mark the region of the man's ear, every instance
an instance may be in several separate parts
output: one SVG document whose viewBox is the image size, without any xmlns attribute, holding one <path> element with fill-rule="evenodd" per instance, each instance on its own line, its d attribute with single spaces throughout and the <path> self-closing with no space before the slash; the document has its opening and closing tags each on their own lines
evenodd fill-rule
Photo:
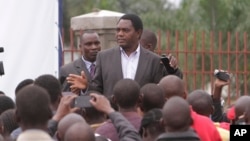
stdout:
<svg viewBox="0 0 250 141">
<path fill-rule="evenodd" d="M 159 124 L 161 125 L 159 126 L 165 127 L 165 123 L 163 119 L 164 118 L 161 118 Z"/>
<path fill-rule="evenodd" d="M 211 116 L 214 112 L 214 107 L 215 106 L 211 105 L 211 110 L 210 108 L 211 112 Z"/>
<path fill-rule="evenodd" d="M 143 33 L 142 29 L 140 29 L 137 31 L 138 35 L 138 39 L 140 39 L 142 35 L 142 31 Z"/>
<path fill-rule="evenodd" d="M 147 129 L 143 127 L 142 130 L 142 138 L 146 138 L 148 135 Z"/>
<path fill-rule="evenodd" d="M 61 141 L 62 139 L 58 131 L 56 131 L 55 135 L 58 141 Z"/>
<path fill-rule="evenodd" d="M 141 109 L 142 107 L 142 103 L 143 95 L 141 93 L 138 98 L 137 104 Z"/>
<path fill-rule="evenodd" d="M 15 116 L 14 117 L 17 123 L 20 123 L 21 121 L 21 120 L 18 110 L 16 108 L 15 112 Z"/>
<path fill-rule="evenodd" d="M 115 104 L 117 104 L 114 94 L 113 96 L 112 94 L 111 98 L 111 102 Z"/>
<path fill-rule="evenodd" d="M 187 99 L 187 91 L 185 90 L 183 94 L 183 98 L 186 99 Z"/>
</svg>

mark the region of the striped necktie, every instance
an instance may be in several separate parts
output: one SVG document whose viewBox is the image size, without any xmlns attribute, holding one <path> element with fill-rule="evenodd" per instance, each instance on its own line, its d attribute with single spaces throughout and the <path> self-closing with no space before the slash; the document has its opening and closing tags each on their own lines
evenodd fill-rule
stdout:
<svg viewBox="0 0 250 141">
<path fill-rule="evenodd" d="M 92 63 L 90 66 L 90 74 L 92 78 L 94 77 L 95 69 L 95 64 Z"/>
</svg>

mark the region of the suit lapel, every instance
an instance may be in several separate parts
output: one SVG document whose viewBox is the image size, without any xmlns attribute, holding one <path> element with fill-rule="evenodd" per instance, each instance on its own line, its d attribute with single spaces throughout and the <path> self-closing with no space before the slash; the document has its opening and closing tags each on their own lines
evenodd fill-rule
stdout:
<svg viewBox="0 0 250 141">
<path fill-rule="evenodd" d="M 81 71 L 84 71 L 86 76 L 87 76 L 87 77 L 89 81 L 91 77 L 89 72 L 87 68 L 85 63 L 83 62 L 82 58 L 79 58 L 75 63 L 75 67 L 77 72 L 79 73 L 77 74 L 81 74 Z"/>
<path fill-rule="evenodd" d="M 145 74 L 141 72 L 146 71 L 147 67 L 148 58 L 147 55 L 148 57 L 148 52 L 146 52 L 144 48 L 140 47 L 140 54 L 137 68 L 135 78 L 136 81 L 139 82 L 143 76 L 142 74 Z"/>
<path fill-rule="evenodd" d="M 114 66 L 118 66 L 117 67 L 114 71 L 117 71 L 119 73 L 114 73 L 112 74 L 117 74 L 117 76 L 116 77 L 120 79 L 124 78 L 123 77 L 122 66 L 121 58 L 121 54 L 120 47 L 118 47 L 114 49 L 114 59 L 113 57 L 114 62 Z"/>
</svg>

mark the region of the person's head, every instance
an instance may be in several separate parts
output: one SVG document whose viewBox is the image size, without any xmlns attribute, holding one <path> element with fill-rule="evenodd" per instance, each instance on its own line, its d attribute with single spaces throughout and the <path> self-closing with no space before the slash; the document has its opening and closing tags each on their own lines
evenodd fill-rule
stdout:
<svg viewBox="0 0 250 141">
<path fill-rule="evenodd" d="M 140 128 L 139 132 L 141 136 L 143 141 L 148 141 L 155 140 L 159 134 L 164 133 L 165 131 L 164 127 L 160 124 L 160 121 L 162 117 L 162 109 L 158 108 L 155 108 L 150 110 L 146 113 L 145 113 L 142 119 Z"/>
<path fill-rule="evenodd" d="M 16 119 L 21 127 L 23 131 L 27 129 L 34 129 L 34 128 L 38 129 L 47 130 L 47 124 L 48 120 L 52 117 L 52 112 L 50 106 L 50 98 L 48 92 L 43 88 L 39 86 L 35 85 L 30 85 L 23 88 L 17 93 L 16 102 L 16 111 L 15 116 L 16 114 Z"/>
<path fill-rule="evenodd" d="M 0 122 L 2 123 L 3 131 L 2 135 L 5 136 L 9 136 L 12 131 L 14 130 L 18 127 L 18 123 L 16 121 L 14 115 L 15 117 L 15 109 L 11 109 L 4 111 L 0 116 Z"/>
<path fill-rule="evenodd" d="M 54 76 L 50 74 L 43 74 L 45 75 L 41 75 L 34 80 L 34 84 L 39 86 L 45 89 L 48 93 L 50 97 L 51 102 L 51 106 L 54 111 L 56 111 L 57 108 L 60 102 L 61 96 L 62 98 L 61 85 L 58 79 Z"/>
<path fill-rule="evenodd" d="M 101 44 L 100 39 L 98 33 L 92 30 L 85 30 L 81 36 L 80 42 L 80 46 L 84 59 L 91 62 L 95 62 L 97 54 L 101 49 Z"/>
<path fill-rule="evenodd" d="M 190 105 L 191 105 L 193 110 L 199 114 L 209 117 L 213 112 L 214 111 L 212 98 L 210 94 L 209 94 L 205 91 L 200 89 L 192 91 L 187 97 L 187 100 Z"/>
<path fill-rule="evenodd" d="M 0 96 L 0 114 L 9 109 L 14 109 L 15 107 L 15 103 L 14 102 L 10 97 L 6 96 Z"/>
<path fill-rule="evenodd" d="M 244 118 L 245 124 L 250 125 L 250 102 L 248 102 L 244 113 Z"/>
<path fill-rule="evenodd" d="M 185 99 L 187 95 L 185 89 L 183 80 L 178 77 L 179 76 L 172 75 L 168 75 L 164 77 L 163 77 L 158 84 L 163 90 L 164 91 L 164 95 L 166 99 L 166 100 L 173 96 L 179 96 Z"/>
<path fill-rule="evenodd" d="M 93 131 L 90 127 L 86 122 L 78 122 L 80 123 L 76 123 L 69 127 L 70 128 L 66 131 L 65 136 L 65 141 L 95 141 L 95 136 Z"/>
<path fill-rule="evenodd" d="M 250 96 L 246 95 L 242 96 L 240 96 L 236 101 L 234 105 L 234 109 L 235 115 L 234 124 L 242 124 L 240 123 L 245 122 L 246 111 L 248 111 L 250 104 L 249 105 L 250 101 Z M 249 122 L 248 120 L 247 122 Z"/>
<path fill-rule="evenodd" d="M 119 110 L 122 109 L 131 109 L 136 108 L 136 106 L 138 103 L 140 95 L 140 88 L 139 84 L 135 81 L 131 79 L 120 79 L 115 85 L 113 89 L 113 100 L 118 106 Z"/>
<path fill-rule="evenodd" d="M 166 133 L 167 132 L 186 131 L 190 126 L 192 123 L 191 113 L 189 105 L 187 101 L 179 96 L 172 96 L 165 104 L 163 108 L 163 118 L 162 124 L 164 125 Z"/>
<path fill-rule="evenodd" d="M 0 91 L 0 96 L 4 96 L 6 94 L 2 91 Z"/>
<path fill-rule="evenodd" d="M 157 44 L 157 37 L 155 33 L 149 30 L 145 29 L 144 28 L 140 41 L 141 46 L 153 52 L 154 52 L 155 49 Z"/>
<path fill-rule="evenodd" d="M 105 121 L 106 121 L 106 115 L 104 113 L 97 110 L 93 107 L 87 107 L 89 108 L 85 108 L 82 113 L 82 115 L 86 121 L 89 125 L 101 123 Z M 95 129 L 95 127 L 92 128 Z"/>
<path fill-rule="evenodd" d="M 142 21 L 139 16 L 138 16 L 134 14 L 124 14 L 119 20 L 117 24 L 116 35 L 118 45 L 124 49 L 125 50 L 129 50 L 137 48 L 143 29 L 143 25 Z"/>
<path fill-rule="evenodd" d="M 17 92 L 24 87 L 28 85 L 33 84 L 34 80 L 32 79 L 26 78 L 28 79 L 25 79 L 18 83 L 18 84 L 15 89 L 15 96 L 17 96 Z"/>
<path fill-rule="evenodd" d="M 58 140 L 59 141 L 64 141 L 64 138 L 65 134 L 69 127 L 75 123 L 86 122 L 83 117 L 75 113 L 71 113 L 65 116 L 60 120 L 58 124 L 58 128 L 57 131 L 56 136 Z"/>
<path fill-rule="evenodd" d="M 163 108 L 163 106 L 165 102 L 164 92 L 163 91 L 161 87 L 160 88 L 157 84 L 151 83 L 149 83 L 147 84 L 142 87 L 141 87 L 140 91 L 142 96 L 142 103 L 140 107 L 143 112 L 145 113 L 154 108 Z"/>
</svg>

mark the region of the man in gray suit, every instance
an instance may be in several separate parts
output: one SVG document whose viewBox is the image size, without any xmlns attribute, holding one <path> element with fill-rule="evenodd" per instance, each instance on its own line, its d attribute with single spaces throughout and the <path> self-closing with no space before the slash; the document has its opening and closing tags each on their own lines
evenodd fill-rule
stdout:
<svg viewBox="0 0 250 141">
<path fill-rule="evenodd" d="M 117 24 L 117 28 L 116 37 L 119 47 L 112 48 L 99 52 L 97 56 L 96 69 L 94 77 L 91 83 L 83 82 L 84 79 L 86 79 L 86 76 L 81 76 L 71 75 L 67 80 L 71 83 L 78 83 L 76 88 L 92 90 L 98 91 L 104 95 L 109 98 L 113 95 L 113 88 L 116 83 L 120 80 L 126 78 L 132 79 L 138 82 L 141 87 L 148 83 L 158 83 L 163 76 L 163 65 L 161 65 L 161 57 L 158 55 L 144 48 L 140 44 L 140 40 L 142 33 L 143 29 L 143 25 L 141 19 L 137 15 L 131 14 L 124 14 L 119 20 Z M 77 77 L 81 77 L 83 78 L 82 82 L 78 81 L 76 82 Z"/>
<path fill-rule="evenodd" d="M 70 63 L 65 65 L 60 68 L 59 77 L 60 80 L 62 85 L 62 91 L 70 91 L 79 94 L 79 91 L 70 88 L 71 84 L 67 83 L 66 78 L 70 74 L 75 74 L 80 75 L 82 70 L 84 73 L 88 82 L 90 83 L 92 79 L 90 71 L 94 71 L 96 62 L 96 58 L 97 54 L 101 49 L 100 43 L 100 39 L 98 34 L 92 30 L 85 30 L 81 36 L 80 44 L 79 46 L 81 50 L 82 56 L 76 60 Z"/>
</svg>

